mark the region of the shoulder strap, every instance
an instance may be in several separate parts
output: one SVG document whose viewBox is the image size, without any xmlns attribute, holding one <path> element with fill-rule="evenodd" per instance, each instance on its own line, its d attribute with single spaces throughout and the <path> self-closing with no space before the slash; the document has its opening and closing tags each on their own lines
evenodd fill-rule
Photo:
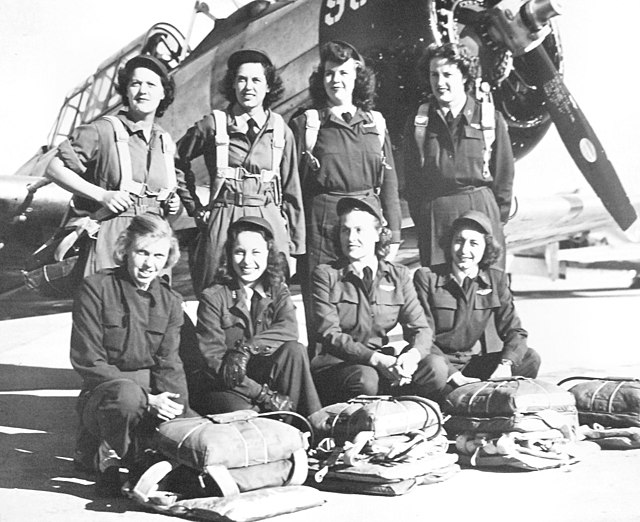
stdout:
<svg viewBox="0 0 640 522">
<path fill-rule="evenodd" d="M 274 119 L 273 120 L 274 128 L 273 128 L 272 151 L 272 167 L 271 169 L 273 173 L 280 173 L 280 165 L 282 160 L 285 143 L 285 130 L 284 128 L 285 124 L 281 115 L 273 112 L 270 112 Z"/>
<path fill-rule="evenodd" d="M 426 130 L 429 120 L 428 112 L 429 114 L 429 103 L 422 103 L 419 107 L 416 115 L 414 119 L 414 135 L 420 160 L 420 165 L 424 166 L 424 144 L 426 136 Z"/>
<path fill-rule="evenodd" d="M 165 165 L 165 188 L 160 190 L 157 197 L 158 201 L 164 201 L 168 199 L 177 187 L 177 182 L 174 159 L 176 147 L 169 133 L 163 130 L 159 130 L 159 134 Z"/>
<path fill-rule="evenodd" d="M 384 118 L 380 112 L 372 110 L 370 114 L 379 136 L 381 150 L 383 149 L 385 141 L 386 133 L 386 122 Z"/>
<path fill-rule="evenodd" d="M 215 132 L 216 156 L 216 166 L 218 170 L 230 167 L 229 166 L 229 138 L 227 130 L 227 116 L 225 112 L 220 110 L 213 110 L 212 113 L 215 125 L 214 134 Z"/>
<path fill-rule="evenodd" d="M 305 111 L 306 124 L 305 125 L 305 152 L 311 156 L 316 144 L 321 123 L 320 118 L 319 111 L 315 109 L 310 109 Z"/>
<path fill-rule="evenodd" d="M 484 144 L 483 161 L 483 177 L 488 179 L 491 175 L 489 167 L 492 151 L 496 136 L 496 110 L 491 93 L 489 84 L 479 79 L 476 87 L 477 97 L 480 103 L 480 126 L 482 131 Z"/>
<path fill-rule="evenodd" d="M 131 158 L 129 147 L 129 135 L 122 121 L 117 117 L 108 115 L 101 117 L 111 124 L 115 134 L 115 143 L 119 161 L 120 171 L 120 182 L 119 189 L 129 191 L 133 193 L 140 193 L 139 183 L 133 182 Z"/>
</svg>

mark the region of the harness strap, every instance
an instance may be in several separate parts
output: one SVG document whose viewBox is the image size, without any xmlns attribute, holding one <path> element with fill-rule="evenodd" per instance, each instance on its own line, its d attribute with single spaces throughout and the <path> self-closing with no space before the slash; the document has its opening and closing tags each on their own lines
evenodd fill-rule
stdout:
<svg viewBox="0 0 640 522">
<path fill-rule="evenodd" d="M 282 160 L 285 144 L 285 124 L 281 115 L 275 113 L 271 113 L 273 116 L 273 122 L 274 126 L 273 130 L 272 149 L 272 160 L 271 171 L 274 173 L 280 173 L 280 164 Z"/>
<path fill-rule="evenodd" d="M 305 112 L 306 123 L 305 124 L 305 141 L 304 152 L 308 157 L 314 170 L 318 170 L 320 166 L 318 161 L 313 154 L 313 151 L 316 145 L 321 123 L 320 120 L 319 111 L 315 109 L 310 109 Z"/>
<path fill-rule="evenodd" d="M 227 116 L 225 112 L 220 110 L 213 110 L 212 113 L 214 119 L 215 127 L 216 162 L 216 168 L 219 170 L 229 168 L 229 138 L 227 130 Z"/>
<path fill-rule="evenodd" d="M 428 112 L 429 112 L 429 103 L 422 103 L 419 107 L 416 115 L 414 119 L 414 137 L 416 142 L 418 153 L 420 157 L 420 167 L 424 166 L 425 157 L 424 156 L 424 144 L 426 137 L 426 130 L 429 120 Z"/>
<path fill-rule="evenodd" d="M 483 136 L 484 145 L 483 158 L 483 177 L 487 178 L 491 177 L 489 166 L 493 147 L 496 137 L 496 122 L 495 107 L 491 93 L 489 84 L 478 79 L 477 90 L 477 96 L 480 101 L 480 112 L 481 110 L 480 124 Z"/>
</svg>

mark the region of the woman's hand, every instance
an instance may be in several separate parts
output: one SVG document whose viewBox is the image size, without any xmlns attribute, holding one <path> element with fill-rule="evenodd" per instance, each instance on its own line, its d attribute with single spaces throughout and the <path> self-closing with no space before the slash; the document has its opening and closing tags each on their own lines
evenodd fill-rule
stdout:
<svg viewBox="0 0 640 522">
<path fill-rule="evenodd" d="M 208 223 L 210 216 L 210 211 L 205 208 L 206 207 L 201 207 L 195 211 L 194 215 L 194 219 L 198 227 L 206 227 Z"/>
<path fill-rule="evenodd" d="M 100 204 L 109 211 L 117 214 L 124 211 L 130 207 L 132 203 L 130 194 L 128 192 L 119 190 L 115 191 L 105 190 L 103 196 L 100 200 Z"/>
<path fill-rule="evenodd" d="M 453 374 L 452 374 L 449 381 L 457 387 L 476 382 L 480 382 L 480 379 L 472 377 L 468 377 L 462 374 L 463 373 L 459 371 Z"/>
<path fill-rule="evenodd" d="M 173 399 L 179 398 L 179 394 L 168 392 L 164 392 L 157 395 L 148 394 L 148 411 L 156 417 L 164 421 L 172 419 L 182 414 L 185 406 L 172 400 Z"/>
<path fill-rule="evenodd" d="M 166 211 L 168 215 L 173 215 L 177 214 L 180 208 L 180 198 L 177 193 L 173 193 L 171 197 L 166 201 Z"/>
<path fill-rule="evenodd" d="M 396 371 L 401 377 L 399 385 L 404 385 L 410 383 L 421 359 L 421 353 L 416 349 L 411 347 L 411 349 L 399 355 L 395 367 Z"/>
<path fill-rule="evenodd" d="M 500 363 L 496 368 L 492 374 L 491 373 L 490 379 L 505 378 L 512 377 L 512 365 L 508 363 Z"/>
<path fill-rule="evenodd" d="M 397 362 L 397 358 L 394 356 L 375 351 L 370 358 L 370 365 L 383 375 L 393 385 L 397 384 L 402 378 L 396 366 Z"/>
</svg>

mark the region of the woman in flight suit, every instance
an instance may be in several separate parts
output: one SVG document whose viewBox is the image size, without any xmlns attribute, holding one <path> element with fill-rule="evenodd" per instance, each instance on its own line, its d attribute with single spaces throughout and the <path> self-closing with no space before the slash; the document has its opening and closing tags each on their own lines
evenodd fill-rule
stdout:
<svg viewBox="0 0 640 522">
<path fill-rule="evenodd" d="M 431 45 L 422 64 L 431 95 L 428 103 L 423 105 L 406 130 L 403 155 L 406 180 L 406 195 L 412 218 L 416 226 L 421 260 L 423 267 L 445 262 L 445 253 L 438 243 L 455 219 L 468 210 L 478 210 L 490 217 L 496 240 L 504 247 L 503 225 L 509 217 L 514 171 L 514 162 L 510 140 L 504 119 L 491 103 L 483 105 L 469 93 L 475 84 L 476 68 L 474 60 L 463 46 L 449 43 L 441 46 Z M 504 269 L 504 248 L 497 264 Z M 483 110 L 492 113 L 483 119 Z"/>
<path fill-rule="evenodd" d="M 375 76 L 356 49 L 346 42 L 334 41 L 322 45 L 320 66 L 310 77 L 310 91 L 315 109 L 297 117 L 291 122 L 301 159 L 301 174 L 307 230 L 306 262 L 299 266 L 308 329 L 314 329 L 311 311 L 309 280 L 316 266 L 336 260 L 341 255 L 334 242 L 334 231 L 337 220 L 336 202 L 344 196 L 374 196 L 380 198 L 385 221 L 392 234 L 391 257 L 395 255 L 399 246 L 401 217 L 397 180 L 389 137 L 382 116 L 372 110 L 375 91 Z"/>
<path fill-rule="evenodd" d="M 230 103 L 225 111 L 214 111 L 188 130 L 178 144 L 178 165 L 184 173 L 184 179 L 180 180 L 179 194 L 186 209 L 200 227 L 198 242 L 190 261 L 192 281 L 197 295 L 213 282 L 227 236 L 229 224 L 243 216 L 262 216 L 272 224 L 277 248 L 287 257 L 304 253 L 305 233 L 302 200 L 293 135 L 280 116 L 268 108 L 283 95 L 282 83 L 269 57 L 262 51 L 247 49 L 233 53 L 228 60 L 227 72 L 222 84 L 222 92 Z M 191 170 L 191 160 L 203 155 L 210 177 L 210 197 L 208 202 L 201 202 L 196 193 L 195 177 Z"/>
<path fill-rule="evenodd" d="M 203 290 L 198 309 L 197 336 L 201 356 L 199 366 L 188 374 L 193 406 L 200 414 L 220 413 L 242 409 L 255 409 L 263 411 L 294 410 L 307 416 L 321 407 L 310 372 L 308 356 L 305 347 L 298 342 L 298 330 L 295 307 L 284 279 L 286 264 L 275 248 L 273 229 L 264 218 L 253 216 L 246 216 L 233 223 L 229 228 L 224 260 L 215 284 Z"/>
<path fill-rule="evenodd" d="M 488 216 L 478 211 L 468 211 L 454 221 L 450 231 L 442 238 L 443 245 L 447 250 L 447 263 L 417 270 L 414 277 L 417 294 L 435 335 L 428 364 L 432 367 L 432 380 L 426 384 L 433 398 L 438 400 L 444 398 L 452 388 L 476 381 L 517 375 L 533 378 L 537 376 L 541 358 L 535 351 L 527 346 L 527 334 L 516 312 L 507 276 L 503 271 L 491 266 L 499 255 L 500 247 L 493 237 L 492 223 Z M 482 353 L 483 334 L 492 322 L 503 345 L 500 351 Z"/>
<path fill-rule="evenodd" d="M 390 237 L 382 235 L 381 214 L 377 199 L 369 197 L 352 198 L 346 197 L 338 202 L 340 244 L 344 254 L 336 262 L 317 266 L 313 275 L 313 307 L 318 328 L 316 338 L 317 352 L 311 363 L 315 382 L 322 401 L 325 405 L 343 401 L 361 394 L 372 395 L 383 393 L 424 395 L 423 383 L 432 378 L 427 360 L 432 340 L 432 332 L 416 296 L 409 271 L 406 267 L 385 261 Z M 408 343 L 399 355 L 388 345 L 388 334 L 398 323 L 402 324 L 405 338 Z"/>
</svg>

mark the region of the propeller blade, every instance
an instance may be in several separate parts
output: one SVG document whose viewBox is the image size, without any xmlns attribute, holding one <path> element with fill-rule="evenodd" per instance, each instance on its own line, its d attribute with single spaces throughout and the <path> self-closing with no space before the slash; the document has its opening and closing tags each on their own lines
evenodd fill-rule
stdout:
<svg viewBox="0 0 640 522">
<path fill-rule="evenodd" d="M 568 151 L 584 176 L 601 200 L 607 210 L 623 230 L 627 230 L 638 217 L 615 171 L 595 133 L 581 110 L 567 88 L 543 46 L 540 45 L 519 58 L 531 73 L 531 77 L 544 94 L 547 109 Z"/>
</svg>

